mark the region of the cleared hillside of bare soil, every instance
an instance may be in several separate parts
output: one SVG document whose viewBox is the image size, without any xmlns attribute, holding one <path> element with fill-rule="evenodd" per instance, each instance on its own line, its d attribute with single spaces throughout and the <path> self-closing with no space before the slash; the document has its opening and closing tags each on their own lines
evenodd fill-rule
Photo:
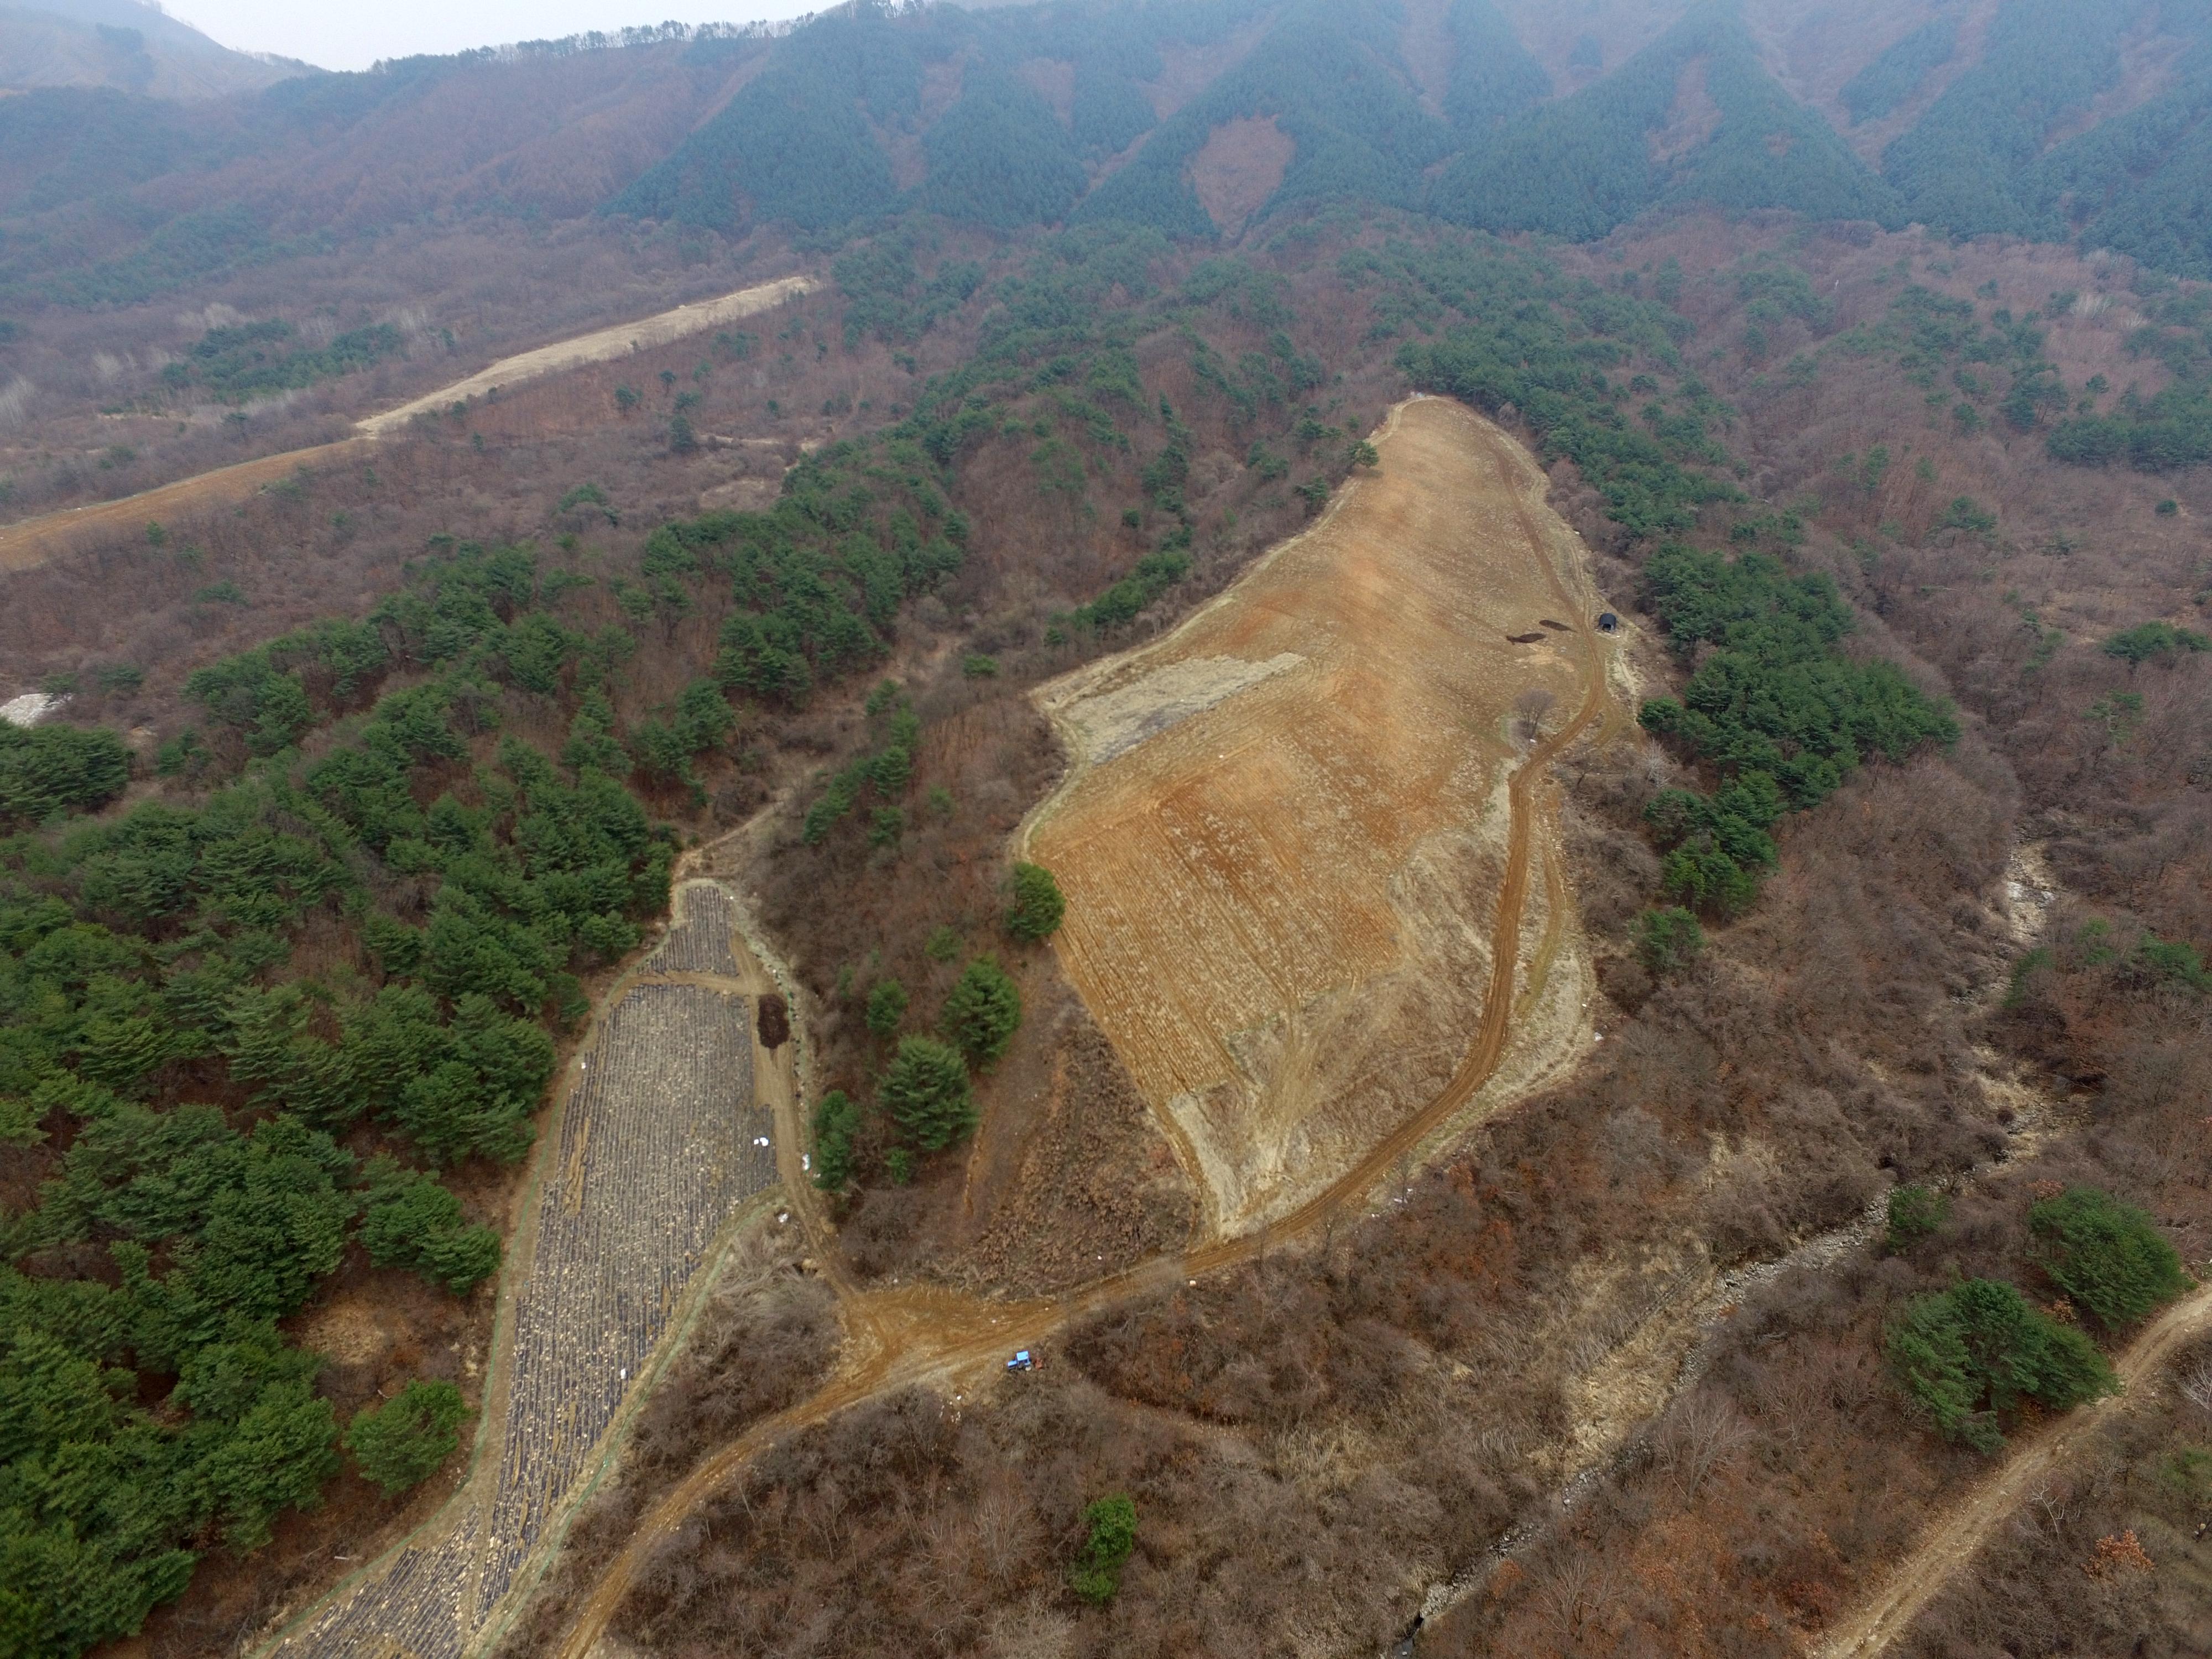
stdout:
<svg viewBox="0 0 2212 1659">
<path fill-rule="evenodd" d="M 1463 1060 L 1492 977 L 1491 925 L 1505 866 L 1506 781 L 1533 712 L 1576 703 L 1606 650 L 1575 535 L 1545 504 L 1545 475 L 1506 434 L 1455 402 L 1419 398 L 1398 406 L 1377 439 L 1381 466 L 1343 492 L 1334 509 L 1166 638 L 1043 687 L 1037 695 L 1075 757 L 1068 780 L 1029 826 L 1027 854 L 1056 872 L 1070 904 L 1055 945 L 1064 969 L 1200 1177 L 1217 1231 L 1232 1235 L 1283 1215 L 1324 1188 L 1440 1092 Z M 1546 881 L 1522 959 L 1515 1047 L 1500 1075 L 1539 1073 L 1584 1042 L 1587 960 L 1562 884 Z M 1539 853 L 1548 867 L 1556 816 L 1540 811 Z"/>
</svg>

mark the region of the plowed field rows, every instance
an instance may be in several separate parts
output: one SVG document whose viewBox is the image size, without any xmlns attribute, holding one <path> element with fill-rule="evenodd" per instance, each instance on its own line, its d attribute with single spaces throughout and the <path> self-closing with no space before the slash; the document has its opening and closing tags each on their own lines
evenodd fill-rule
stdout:
<svg viewBox="0 0 2212 1659">
<path fill-rule="evenodd" d="M 1536 687 L 1570 707 L 1596 635 L 1571 530 L 1544 504 L 1546 478 L 1518 447 L 1461 404 L 1424 398 L 1399 407 L 1378 441 L 1381 467 L 1343 493 L 1333 512 L 1161 641 L 1056 682 L 1040 695 L 1078 755 L 1069 781 L 1030 827 L 1028 854 L 1056 872 L 1070 903 L 1055 945 L 1066 972 L 1156 1108 L 1167 1112 L 1200 1164 L 1223 1228 L 1234 1231 L 1294 1208 L 1437 1094 L 1463 1056 L 1490 975 L 1488 935 L 1505 836 L 1504 781 L 1516 751 L 1515 702 Z"/>
<path fill-rule="evenodd" d="M 486 1402 L 495 1419 L 478 1474 L 450 1506 L 447 1519 L 295 1632 L 276 1650 L 288 1657 L 457 1656 L 589 1471 L 624 1400 L 637 1385 L 720 1231 L 745 1199 L 775 1182 L 772 1115 L 754 1089 L 753 1009 L 732 948 L 732 907 L 718 887 L 690 883 L 680 892 L 681 921 L 644 969 L 726 978 L 726 985 L 641 980 L 616 1004 L 577 1072 L 539 1187 L 528 1269 L 514 1293 L 511 1362 Z"/>
<path fill-rule="evenodd" d="M 701 884 L 684 889 L 685 914 L 682 924 L 671 929 L 662 943 L 647 960 L 647 973 L 696 974 L 735 978 L 740 971 L 732 943 L 736 921 L 735 904 L 722 889 Z"/>
</svg>

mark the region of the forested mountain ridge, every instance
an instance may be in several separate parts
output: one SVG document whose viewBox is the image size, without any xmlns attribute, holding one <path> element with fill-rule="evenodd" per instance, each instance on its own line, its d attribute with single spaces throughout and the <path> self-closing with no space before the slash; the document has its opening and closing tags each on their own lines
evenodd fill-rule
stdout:
<svg viewBox="0 0 2212 1659">
<path fill-rule="evenodd" d="M 685 37 L 622 47 L 405 60 L 368 74 L 293 78 L 252 96 L 184 104 L 99 88 L 45 88 L 0 100 L 0 298 L 12 316 L 39 307 L 131 304 L 214 276 L 429 222 L 540 223 L 583 218 L 676 143 L 744 69 L 744 56 L 702 50 Z"/>
<path fill-rule="evenodd" d="M 2008 0 L 1972 20 L 1960 0 L 1899 10 L 1719 0 L 1641 11 L 1671 18 L 1654 39 L 1606 26 L 1618 6 L 1595 6 L 1557 74 L 1534 52 L 1554 20 L 1526 0 L 1431 0 L 1334 6 L 1218 0 L 1195 6 L 1106 7 L 1070 1 L 975 16 L 945 6 L 896 15 L 847 9 L 775 44 L 766 71 L 610 207 L 616 212 L 723 229 L 779 218 L 815 231 L 912 205 L 992 225 L 1123 219 L 1184 235 L 1232 234 L 1251 218 L 1329 194 L 1377 200 L 1485 228 L 1593 237 L 1653 206 L 1695 203 L 2060 240 L 2075 234 L 2180 272 L 2212 270 L 2212 248 L 2166 210 L 2186 199 L 2208 166 L 2199 126 L 2212 94 L 2212 11 L 2199 0 Z M 1903 110 L 1912 123 L 1870 155 L 1853 155 L 1856 131 Z M 1246 202 L 1207 200 L 1208 173 L 1242 165 Z M 823 94 L 844 77 L 864 89 L 851 114 Z M 1854 70 L 1826 100 L 1809 94 L 1841 67 Z M 1218 71 L 1193 89 L 1187 65 L 1210 58 Z M 1273 139 L 1254 146 L 1243 123 L 1267 123 Z M 1625 53 L 1600 33 L 1638 42 Z"/>
<path fill-rule="evenodd" d="M 1064 0 L 972 13 L 950 4 L 896 9 L 864 0 L 784 29 L 653 29 L 385 64 L 187 105 L 160 79 L 48 87 L 0 102 L 0 295 L 9 309 L 137 301 L 216 274 L 414 226 L 618 220 L 728 238 L 765 226 L 821 236 L 916 208 L 994 229 L 1114 219 L 1207 239 L 1318 198 L 1373 200 L 1482 228 L 1589 238 L 1650 209 L 1701 204 L 2105 245 L 2180 275 L 2212 272 L 2212 236 L 2187 210 L 2212 173 L 2212 9 L 2203 0 L 1905 0 L 1862 8 L 1832 0 L 1601 0 L 1570 20 L 1529 0 Z"/>
<path fill-rule="evenodd" d="M 1903 203 L 1813 111 L 1790 98 L 1761 65 L 1753 40 L 1729 9 L 1713 6 L 1695 13 L 1614 74 L 1554 104 L 1530 111 L 1461 153 L 1436 183 L 1430 203 L 1441 217 L 1501 231 L 1538 230 L 1579 240 L 1600 236 L 1649 208 L 1671 203 L 1706 202 L 1736 210 L 1786 208 L 1817 219 L 1903 222 Z"/>
</svg>

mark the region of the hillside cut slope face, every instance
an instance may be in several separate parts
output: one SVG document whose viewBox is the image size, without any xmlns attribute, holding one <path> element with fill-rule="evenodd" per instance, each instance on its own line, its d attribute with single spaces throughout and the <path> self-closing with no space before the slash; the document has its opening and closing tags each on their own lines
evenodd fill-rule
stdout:
<svg viewBox="0 0 2212 1659">
<path fill-rule="evenodd" d="M 1504 434 L 1455 403 L 1424 398 L 1399 406 L 1377 439 L 1381 467 L 1347 489 L 1329 516 L 1276 552 L 1167 638 L 1044 687 L 1038 696 L 1077 757 L 1068 781 L 1030 829 L 1029 855 L 1055 871 L 1070 902 L 1054 948 L 1097 1020 L 1202 1174 L 1222 1232 L 1259 1226 L 1318 1192 L 1443 1090 L 1468 1052 L 1492 975 L 1491 924 L 1504 864 L 1507 781 L 1528 732 L 1516 704 L 1546 691 L 1565 714 L 1598 646 L 1575 534 L 1544 505 L 1545 475 Z M 1586 969 L 1548 849 L 1543 891 L 1530 894 L 1526 1025 L 1569 1035 L 1577 1027 Z"/>
</svg>

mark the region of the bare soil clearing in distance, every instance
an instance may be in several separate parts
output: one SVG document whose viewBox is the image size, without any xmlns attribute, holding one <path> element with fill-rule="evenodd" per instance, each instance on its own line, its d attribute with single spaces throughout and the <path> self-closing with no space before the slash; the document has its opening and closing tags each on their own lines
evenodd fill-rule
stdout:
<svg viewBox="0 0 2212 1659">
<path fill-rule="evenodd" d="M 1565 714 L 1596 672 L 1595 605 L 1574 532 L 1545 505 L 1546 475 L 1507 435 L 1459 404 L 1423 397 L 1397 406 L 1377 438 L 1380 470 L 1343 491 L 1332 511 L 1163 640 L 1042 687 L 1037 696 L 1075 757 L 1067 780 L 1028 827 L 1026 855 L 1055 871 L 1070 903 L 1054 944 L 1065 970 L 1188 1158 L 1226 1236 L 1266 1224 L 1322 1191 L 1438 1095 L 1460 1067 L 1483 1010 L 1508 832 L 1506 791 L 1535 691 Z M 1583 1039 L 1588 960 L 1564 891 L 1544 916 L 1544 941 L 1522 955 L 1516 1045 L 1574 1051 Z M 1542 862 L 1554 863 L 1555 808 L 1537 812 Z"/>
<path fill-rule="evenodd" d="M 64 509 L 0 527 L 0 571 L 27 570 L 105 539 L 143 536 L 148 526 L 194 511 L 237 501 L 293 476 L 297 470 L 330 465 L 362 449 L 369 441 L 356 437 L 329 444 L 263 456 L 181 479 L 116 500 Z"/>
<path fill-rule="evenodd" d="M 811 290 L 817 284 L 811 278 L 793 275 L 717 298 L 683 306 L 636 321 L 617 325 L 501 360 L 473 376 L 357 422 L 363 434 L 377 438 L 398 428 L 418 414 L 435 412 L 455 402 L 574 368 L 617 359 L 737 320 Z"/>
<path fill-rule="evenodd" d="M 817 284 L 811 278 L 794 275 L 501 359 L 479 373 L 356 423 L 359 438 L 253 459 L 112 501 L 64 510 L 0 527 L 0 571 L 30 568 L 103 536 L 130 535 L 185 512 L 235 501 L 289 477 L 298 468 L 322 465 L 353 453 L 365 442 L 401 433 L 413 417 L 567 370 L 607 362 L 740 319 L 811 290 Z"/>
</svg>

